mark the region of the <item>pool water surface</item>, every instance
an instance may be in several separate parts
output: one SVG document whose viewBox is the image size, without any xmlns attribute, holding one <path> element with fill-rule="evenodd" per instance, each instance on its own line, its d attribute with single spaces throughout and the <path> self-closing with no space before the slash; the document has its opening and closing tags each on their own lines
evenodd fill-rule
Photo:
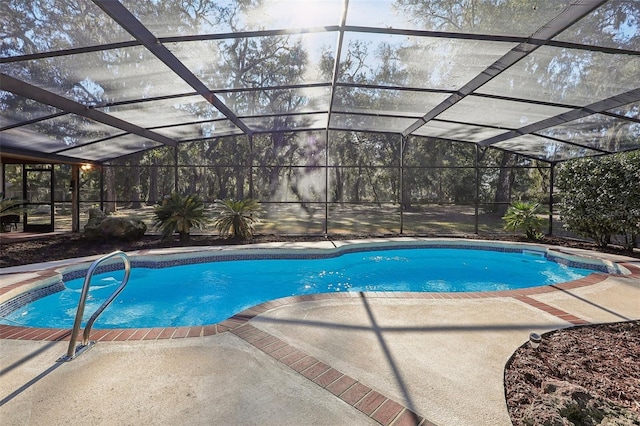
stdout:
<svg viewBox="0 0 640 426">
<path fill-rule="evenodd" d="M 354 252 L 337 256 L 312 259 L 271 259 L 220 261 L 156 269 L 134 267 L 127 287 L 96 321 L 94 328 L 136 328 L 203 325 L 218 323 L 248 308 L 264 302 L 288 296 L 338 292 L 363 292 L 386 291 L 417 292 L 478 292 L 508 290 L 554 284 L 584 278 L 593 270 L 570 267 L 546 259 L 543 254 L 534 252 L 509 253 L 487 250 L 443 248 L 412 248 Z M 49 328 L 72 328 L 84 278 L 78 278 L 65 283 L 66 289 L 25 305 L 8 315 L 1 323 Z M 86 320 L 119 285 L 125 271 L 120 271 L 94 275 L 85 310 Z"/>
</svg>

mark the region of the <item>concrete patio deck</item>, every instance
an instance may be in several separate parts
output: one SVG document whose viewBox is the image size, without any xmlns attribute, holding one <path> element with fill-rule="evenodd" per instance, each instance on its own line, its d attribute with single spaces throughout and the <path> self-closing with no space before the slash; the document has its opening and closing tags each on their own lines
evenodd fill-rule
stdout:
<svg viewBox="0 0 640 426">
<path fill-rule="evenodd" d="M 577 324 L 613 322 L 640 318 L 640 261 L 608 256 L 612 261 L 623 262 L 634 274 L 630 276 L 608 276 L 580 286 L 555 286 L 542 292 L 505 292 L 469 297 L 454 294 L 386 293 L 356 293 L 346 297 L 303 297 L 265 305 L 213 335 L 163 340 L 103 341 L 72 362 L 56 363 L 56 359 L 66 352 L 68 342 L 0 339 L 0 425 L 104 424 L 336 425 L 403 424 L 470 425 L 509 425 L 502 380 L 505 363 L 531 332 L 540 333 Z"/>
</svg>

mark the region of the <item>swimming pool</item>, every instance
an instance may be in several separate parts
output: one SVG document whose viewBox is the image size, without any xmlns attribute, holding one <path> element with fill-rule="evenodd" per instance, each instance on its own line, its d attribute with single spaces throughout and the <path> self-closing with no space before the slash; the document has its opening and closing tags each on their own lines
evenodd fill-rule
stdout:
<svg viewBox="0 0 640 426">
<path fill-rule="evenodd" d="M 337 292 L 369 292 L 390 291 L 413 292 L 470 292 L 506 290 L 546 285 L 579 279 L 593 272 L 589 264 L 579 264 L 580 268 L 548 260 L 546 250 L 525 250 L 517 248 L 487 247 L 366 246 L 325 252 L 274 252 L 255 254 L 218 256 L 215 262 L 197 263 L 210 258 L 186 258 L 152 264 L 143 260 L 135 260 L 130 281 L 126 288 L 96 322 L 94 328 L 134 328 L 202 325 L 218 323 L 249 307 L 286 296 Z M 0 323 L 50 328 L 71 328 L 84 278 L 65 279 L 65 289 L 25 305 L 8 314 Z M 120 270 L 94 276 L 85 312 L 88 317 L 119 284 L 124 272 Z M 176 263 L 190 263 L 185 265 L 157 268 Z"/>
</svg>

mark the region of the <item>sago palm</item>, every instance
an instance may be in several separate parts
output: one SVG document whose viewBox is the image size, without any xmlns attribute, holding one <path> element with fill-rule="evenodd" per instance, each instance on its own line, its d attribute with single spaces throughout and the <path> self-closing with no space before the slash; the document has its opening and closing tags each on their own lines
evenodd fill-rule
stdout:
<svg viewBox="0 0 640 426">
<path fill-rule="evenodd" d="M 181 242 L 188 242 L 190 239 L 190 232 L 191 228 L 203 229 L 207 224 L 209 219 L 206 217 L 204 201 L 196 194 L 182 195 L 177 193 L 173 193 L 165 198 L 155 209 L 155 225 L 162 233 L 162 238 L 165 240 L 170 239 L 173 234 L 177 232 L 180 236 Z"/>
<path fill-rule="evenodd" d="M 261 221 L 257 216 L 261 210 L 260 203 L 253 199 L 236 200 L 226 199 L 217 201 L 218 218 L 215 220 L 214 225 L 221 235 L 244 239 L 248 239 L 252 237 L 255 230 L 255 225 Z"/>
</svg>

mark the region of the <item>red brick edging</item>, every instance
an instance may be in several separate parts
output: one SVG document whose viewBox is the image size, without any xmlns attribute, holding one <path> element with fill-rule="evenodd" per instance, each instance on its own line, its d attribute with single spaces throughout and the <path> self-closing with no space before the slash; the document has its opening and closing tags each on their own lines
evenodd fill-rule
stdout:
<svg viewBox="0 0 640 426">
<path fill-rule="evenodd" d="M 568 322 L 575 325 L 581 325 L 590 324 L 590 322 L 573 315 L 562 310 L 555 308 L 551 306 L 528 296 L 518 296 L 514 298 L 519 300 L 543 311 L 555 316 Z"/>
<path fill-rule="evenodd" d="M 408 425 L 431 426 L 435 425 L 399 403 L 385 396 L 347 375 L 335 369 L 312 356 L 276 337 L 249 324 L 245 324 L 232 330 L 231 332 L 281 363 L 287 366 L 355 408 L 372 419 L 383 425 L 401 426 Z"/>
</svg>

